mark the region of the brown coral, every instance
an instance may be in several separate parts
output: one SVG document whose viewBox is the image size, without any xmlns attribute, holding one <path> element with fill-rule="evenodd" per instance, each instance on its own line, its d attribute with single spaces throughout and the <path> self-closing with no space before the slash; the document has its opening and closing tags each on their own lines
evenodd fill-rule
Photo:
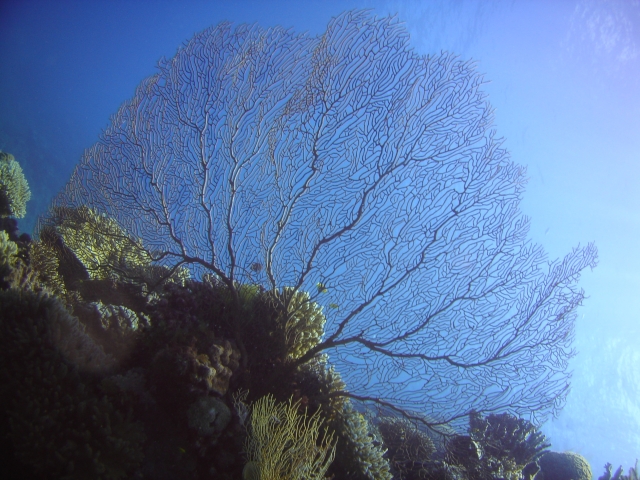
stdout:
<svg viewBox="0 0 640 480">
<path fill-rule="evenodd" d="M 240 355 L 237 349 L 227 340 L 216 340 L 209 348 L 206 353 L 202 353 L 194 346 L 174 346 L 166 348 L 157 353 L 152 362 L 152 379 L 162 397 L 171 403 L 178 402 L 187 402 L 195 396 L 205 395 L 211 393 L 222 395 L 226 394 L 232 374 L 238 368 Z"/>
</svg>

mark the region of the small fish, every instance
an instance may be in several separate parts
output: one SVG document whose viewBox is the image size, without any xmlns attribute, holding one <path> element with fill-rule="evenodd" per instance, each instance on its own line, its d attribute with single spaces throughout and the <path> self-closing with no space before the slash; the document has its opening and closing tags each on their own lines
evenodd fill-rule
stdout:
<svg viewBox="0 0 640 480">
<path fill-rule="evenodd" d="M 179 449 L 180 453 L 185 454 L 186 452 L 186 450 L 184 448 L 180 447 L 178 447 L 178 451 Z"/>
<path fill-rule="evenodd" d="M 339 305 L 334 303 L 330 303 L 329 306 L 330 308 L 335 309 L 339 308 Z"/>
<path fill-rule="evenodd" d="M 263 267 L 263 265 L 262 264 L 258 262 L 255 262 L 251 264 L 250 268 L 253 272 L 257 273 L 261 271 Z"/>
<path fill-rule="evenodd" d="M 326 287 L 323 283 L 319 282 L 316 285 L 317 288 L 319 293 L 325 293 L 327 292 L 327 288 Z"/>
</svg>

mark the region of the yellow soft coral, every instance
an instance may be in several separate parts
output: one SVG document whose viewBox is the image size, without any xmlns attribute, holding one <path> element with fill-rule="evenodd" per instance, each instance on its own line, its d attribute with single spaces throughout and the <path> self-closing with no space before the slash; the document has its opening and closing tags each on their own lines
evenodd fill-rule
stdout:
<svg viewBox="0 0 640 480">
<path fill-rule="evenodd" d="M 297 291 L 290 287 L 286 287 L 280 292 L 276 292 L 276 299 L 280 305 L 286 305 L 286 311 L 281 314 L 279 320 L 279 325 L 284 338 L 287 360 L 294 360 L 301 357 L 320 342 L 324 333 L 324 327 L 326 320 L 321 306 L 310 300 L 310 295 L 306 292 Z"/>
<path fill-rule="evenodd" d="M 31 197 L 31 193 L 21 167 L 11 154 L 0 152 L 0 217 L 12 216 L 18 218 L 24 217 L 26 213 L 26 203 Z"/>
<path fill-rule="evenodd" d="M 318 441 L 322 421 L 319 410 L 311 416 L 298 413 L 299 403 L 291 399 L 286 403 L 277 403 L 272 395 L 267 395 L 256 402 L 252 408 L 248 439 L 245 448 L 248 461 L 243 473 L 245 480 L 256 478 L 263 480 L 311 480 L 322 479 L 334 458 L 336 445 L 332 434 L 324 433 Z"/>
<path fill-rule="evenodd" d="M 139 241 L 128 235 L 118 224 L 114 219 L 99 214 L 95 211 L 86 207 L 79 208 L 60 208 L 55 210 L 53 217 L 57 232 L 64 240 L 65 245 L 69 247 L 86 268 L 91 278 L 96 279 L 112 278 L 137 267 L 149 266 L 152 258 Z"/>
</svg>

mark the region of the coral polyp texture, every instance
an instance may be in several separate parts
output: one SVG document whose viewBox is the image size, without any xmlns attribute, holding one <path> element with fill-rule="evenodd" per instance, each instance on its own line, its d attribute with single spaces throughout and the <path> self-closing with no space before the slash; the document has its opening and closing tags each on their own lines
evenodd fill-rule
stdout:
<svg viewBox="0 0 640 480">
<path fill-rule="evenodd" d="M 417 429 L 416 425 L 405 419 L 390 417 L 383 417 L 378 420 L 377 425 L 387 450 L 385 455 L 388 459 L 394 475 L 394 479 L 399 480 L 418 478 L 428 478 L 429 472 L 424 466 L 435 451 L 435 446 L 429 435 Z"/>
<path fill-rule="evenodd" d="M 26 214 L 26 203 L 31 197 L 31 193 L 21 167 L 12 155 L 4 152 L 0 152 L 0 217 L 10 217 L 23 218 Z"/>
<path fill-rule="evenodd" d="M 593 477 L 591 468 L 587 460 L 580 454 L 573 452 L 548 452 L 541 456 L 538 462 L 540 466 L 540 472 L 536 477 L 537 480 L 591 480 Z"/>
<path fill-rule="evenodd" d="M 280 292 L 276 290 L 273 294 L 275 301 L 282 305 L 281 314 L 278 320 L 279 334 L 284 342 L 285 356 L 288 360 L 294 360 L 300 358 L 321 341 L 326 320 L 321 306 L 311 300 L 309 293 L 297 291 L 290 287 L 286 287 Z"/>
</svg>

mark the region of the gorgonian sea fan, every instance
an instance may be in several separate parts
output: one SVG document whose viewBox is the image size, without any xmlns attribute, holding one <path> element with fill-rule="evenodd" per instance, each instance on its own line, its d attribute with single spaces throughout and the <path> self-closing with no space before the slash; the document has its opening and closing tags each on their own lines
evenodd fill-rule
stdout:
<svg viewBox="0 0 640 480">
<path fill-rule="evenodd" d="M 481 89 L 483 80 L 472 64 L 447 53 L 421 57 L 412 50 L 405 28 L 392 18 L 375 18 L 366 12 L 348 12 L 332 20 L 325 33 L 315 38 L 280 28 L 222 24 L 196 35 L 169 60 L 162 60 L 157 74 L 141 83 L 132 99 L 123 104 L 98 142 L 87 151 L 54 206 L 75 207 L 86 205 L 117 220 L 131 235 L 142 240 L 158 264 L 188 266 L 196 277 L 205 272 L 214 273 L 233 290 L 235 282 L 260 284 L 269 289 L 288 287 L 312 293 L 310 300 L 322 305 L 327 318 L 325 339 L 297 361 L 302 362 L 325 350 L 345 377 L 352 397 L 381 401 L 443 421 L 461 419 L 470 411 L 485 412 L 508 411 L 517 415 L 537 414 L 539 421 L 559 407 L 566 395 L 575 310 L 584 296 L 576 286 L 580 272 L 597 261 L 594 245 L 575 249 L 562 260 L 548 263 L 542 248 L 527 242 L 528 220 L 518 212 L 526 171 L 512 162 L 492 131 L 492 111 Z"/>
</svg>

